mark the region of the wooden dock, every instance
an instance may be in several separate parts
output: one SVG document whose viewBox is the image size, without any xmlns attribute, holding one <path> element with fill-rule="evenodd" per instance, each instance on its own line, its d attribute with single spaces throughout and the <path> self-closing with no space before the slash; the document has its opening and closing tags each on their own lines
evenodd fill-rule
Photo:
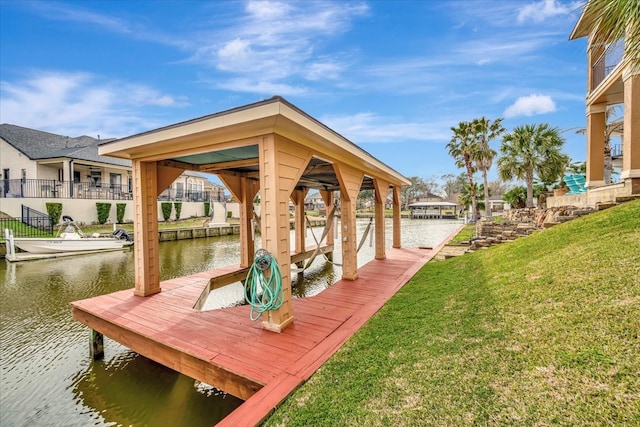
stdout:
<svg viewBox="0 0 640 427">
<path fill-rule="evenodd" d="M 218 425 L 256 425 L 266 418 L 275 407 L 304 382 L 443 246 L 430 249 L 389 249 L 385 260 L 373 260 L 358 270 L 359 276 L 355 281 L 341 280 L 316 296 L 293 300 L 294 323 L 279 334 L 264 330 L 259 322 L 252 322 L 249 317 L 249 306 L 244 306 L 207 311 L 196 310 L 202 296 L 219 277 L 233 275 L 238 267 L 228 267 L 161 282 L 162 292 L 148 297 L 136 297 L 130 289 L 72 303 L 73 317 L 91 328 L 149 358 L 193 378 L 214 386 L 247 401 Z"/>
</svg>

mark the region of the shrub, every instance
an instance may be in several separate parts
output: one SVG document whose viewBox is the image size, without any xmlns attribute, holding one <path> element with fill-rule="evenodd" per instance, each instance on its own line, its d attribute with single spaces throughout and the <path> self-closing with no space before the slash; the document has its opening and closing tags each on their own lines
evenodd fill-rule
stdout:
<svg viewBox="0 0 640 427">
<path fill-rule="evenodd" d="M 54 202 L 47 202 L 46 205 L 47 213 L 52 219 L 53 225 L 57 225 L 59 222 L 62 212 L 62 203 Z"/>
<path fill-rule="evenodd" d="M 169 221 L 169 220 L 171 216 L 172 207 L 172 203 L 168 202 L 162 202 L 161 205 L 162 212 L 164 220 L 165 221 Z"/>
<path fill-rule="evenodd" d="M 175 219 L 178 220 L 180 219 L 181 210 L 182 204 L 182 202 L 174 202 L 175 210 Z"/>
<path fill-rule="evenodd" d="M 211 208 L 210 202 L 206 201 L 208 202 L 204 202 L 204 216 L 207 217 L 209 216 L 210 212 L 210 206 Z"/>
<path fill-rule="evenodd" d="M 124 216 L 126 207 L 126 203 L 118 203 L 116 204 L 117 214 L 117 223 L 123 223 L 124 221 Z"/>
<path fill-rule="evenodd" d="M 99 224 L 105 224 L 109 216 L 110 211 L 111 207 L 111 203 L 108 203 L 96 202 L 98 221 Z"/>
</svg>

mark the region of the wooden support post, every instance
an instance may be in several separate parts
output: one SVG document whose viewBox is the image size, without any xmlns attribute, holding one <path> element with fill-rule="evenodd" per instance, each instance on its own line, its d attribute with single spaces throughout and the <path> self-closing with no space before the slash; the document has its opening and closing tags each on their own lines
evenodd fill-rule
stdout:
<svg viewBox="0 0 640 427">
<path fill-rule="evenodd" d="M 333 192 L 326 190 L 319 190 L 319 194 L 320 194 L 322 198 L 326 208 L 326 214 L 327 222 L 331 217 L 331 212 L 333 212 L 335 208 L 333 197 Z M 326 237 L 326 245 L 334 245 L 334 224 L 335 218 L 330 222 L 332 223 L 325 225 L 329 227 Z M 325 255 L 329 261 L 333 261 L 333 251 L 326 253 Z"/>
<path fill-rule="evenodd" d="M 134 294 L 138 296 L 147 296 L 160 292 L 159 267 L 158 209 L 157 202 L 158 169 L 156 162 L 142 162 L 138 160 L 132 160 L 132 169 L 134 188 L 133 194 L 135 225 L 134 233 L 135 275 L 135 285 Z"/>
<path fill-rule="evenodd" d="M 241 256 L 240 265 L 243 267 L 248 267 L 253 263 L 255 248 L 252 231 L 253 221 L 253 200 L 259 189 L 259 181 L 249 179 L 245 177 L 221 172 L 218 176 L 240 204 L 240 236 Z"/>
<path fill-rule="evenodd" d="M 326 215 L 327 221 L 330 217 L 335 208 L 333 198 L 333 192 L 325 190 L 319 190 L 319 194 L 320 194 L 322 198 L 326 208 Z M 326 245 L 334 245 L 334 232 L 333 223 L 328 226 L 330 227 L 326 237 Z"/>
<path fill-rule="evenodd" d="M 394 184 L 393 189 L 393 248 L 401 248 L 401 202 L 400 187 Z"/>
<path fill-rule="evenodd" d="M 305 230 L 306 232 L 305 211 L 304 201 L 308 191 L 307 187 L 303 189 L 297 189 L 292 192 L 291 199 L 295 205 L 295 229 L 294 233 L 295 237 L 295 252 L 300 253 L 305 251 L 306 247 Z"/>
<path fill-rule="evenodd" d="M 271 134 L 264 137 L 260 143 L 259 159 L 260 163 L 261 211 L 261 225 L 262 245 L 277 261 L 280 267 L 282 276 L 282 286 L 285 301 L 279 309 L 265 312 L 263 316 L 263 328 L 279 333 L 294 321 L 291 303 L 291 272 L 289 204 L 290 197 L 312 156 L 311 151 L 280 136 Z"/>
<path fill-rule="evenodd" d="M 375 259 L 386 259 L 385 246 L 385 205 L 389 189 L 389 182 L 377 178 L 374 179 L 375 193 Z"/>
<path fill-rule="evenodd" d="M 343 271 L 342 278 L 348 280 L 354 280 L 358 278 L 357 267 L 357 250 L 356 221 L 356 201 L 364 176 L 364 172 L 350 166 L 338 163 L 334 163 L 334 168 L 340 185 L 342 234 Z"/>
<path fill-rule="evenodd" d="M 99 360 L 104 358 L 104 335 L 90 328 L 89 330 L 90 334 L 89 333 L 90 339 L 90 354 L 93 360 Z"/>
</svg>

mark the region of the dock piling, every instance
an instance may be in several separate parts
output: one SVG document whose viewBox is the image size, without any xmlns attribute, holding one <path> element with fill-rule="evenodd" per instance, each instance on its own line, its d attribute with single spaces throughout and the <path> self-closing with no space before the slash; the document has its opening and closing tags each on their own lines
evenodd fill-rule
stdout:
<svg viewBox="0 0 640 427">
<path fill-rule="evenodd" d="M 104 338 L 103 334 L 98 332 L 93 329 L 90 329 L 90 354 L 93 360 L 99 360 L 104 358 Z"/>
</svg>

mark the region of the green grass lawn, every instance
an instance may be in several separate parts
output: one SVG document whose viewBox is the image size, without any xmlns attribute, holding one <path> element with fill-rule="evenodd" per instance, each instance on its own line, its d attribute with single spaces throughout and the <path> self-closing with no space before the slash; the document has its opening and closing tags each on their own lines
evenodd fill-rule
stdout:
<svg viewBox="0 0 640 427">
<path fill-rule="evenodd" d="M 265 424 L 269 426 L 444 426 L 491 425 L 535 426 L 550 425 L 583 426 L 640 426 L 640 200 L 566 223 L 508 244 L 427 265 L 310 379 L 287 400 Z"/>
</svg>

